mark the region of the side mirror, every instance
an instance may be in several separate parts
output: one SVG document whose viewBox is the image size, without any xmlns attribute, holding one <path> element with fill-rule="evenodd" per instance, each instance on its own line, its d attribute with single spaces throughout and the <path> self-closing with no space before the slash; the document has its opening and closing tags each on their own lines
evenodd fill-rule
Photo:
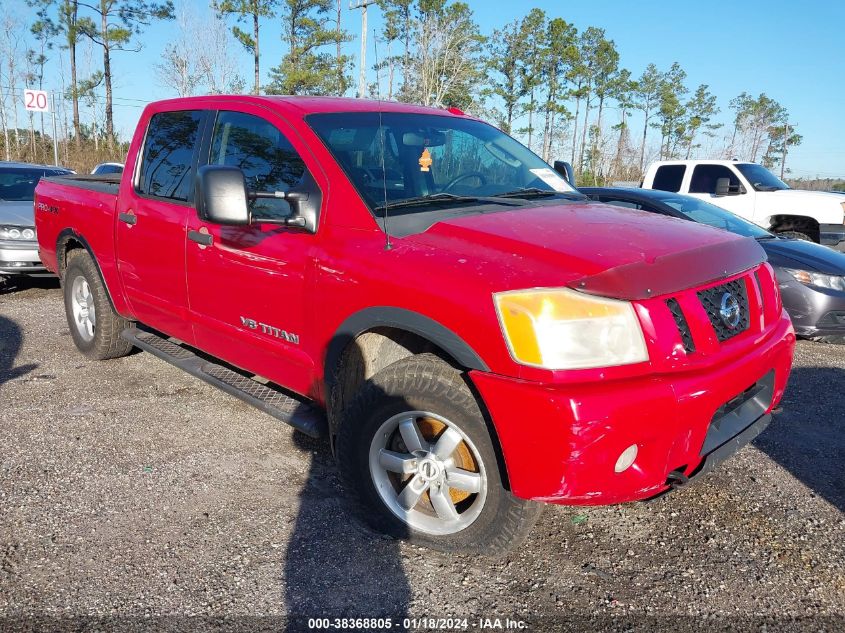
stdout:
<svg viewBox="0 0 845 633">
<path fill-rule="evenodd" d="M 316 232 L 322 197 L 320 190 L 310 173 L 306 171 L 301 183 L 297 187 L 285 192 L 251 192 L 247 191 L 244 175 L 241 169 L 235 167 L 215 165 L 205 165 L 198 169 L 195 199 L 199 217 L 209 222 L 224 225 L 247 225 L 253 223 L 249 202 L 261 198 L 274 198 L 287 200 L 291 208 L 291 215 L 281 218 L 262 218 L 256 221 L 265 224 L 276 224 L 307 229 L 310 233 Z"/>
<path fill-rule="evenodd" d="M 560 175 L 571 185 L 575 188 L 575 176 L 573 167 L 569 162 L 563 161 L 555 161 L 553 166 L 555 171 Z"/>
<path fill-rule="evenodd" d="M 730 183 L 730 179 L 726 177 L 716 179 L 715 192 L 714 192 L 716 196 L 722 196 L 739 195 L 745 193 L 745 189 L 741 184 L 732 187 Z"/>
<path fill-rule="evenodd" d="M 243 172 L 235 167 L 215 165 L 206 165 L 199 168 L 197 175 L 197 183 L 195 197 L 197 211 L 200 218 L 212 223 L 224 225 L 246 225 L 250 223 L 249 199 Z"/>
</svg>

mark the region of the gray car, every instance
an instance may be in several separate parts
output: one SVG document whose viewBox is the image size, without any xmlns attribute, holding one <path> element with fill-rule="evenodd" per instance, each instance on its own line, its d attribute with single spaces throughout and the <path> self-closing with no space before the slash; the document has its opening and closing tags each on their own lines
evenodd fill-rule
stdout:
<svg viewBox="0 0 845 633">
<path fill-rule="evenodd" d="M 663 191 L 642 189 L 582 187 L 580 191 L 594 200 L 614 205 L 676 217 L 706 224 L 757 240 L 775 271 L 785 307 L 799 336 L 838 343 L 845 343 L 845 253 L 808 241 L 779 237 L 725 210 L 694 197 Z"/>
<path fill-rule="evenodd" d="M 73 173 L 67 169 L 32 164 L 0 161 L 0 277 L 7 275 L 41 273 L 46 272 L 39 259 L 34 220 L 34 209 L 33 204 L 35 188 L 41 177 L 61 175 Z"/>
</svg>

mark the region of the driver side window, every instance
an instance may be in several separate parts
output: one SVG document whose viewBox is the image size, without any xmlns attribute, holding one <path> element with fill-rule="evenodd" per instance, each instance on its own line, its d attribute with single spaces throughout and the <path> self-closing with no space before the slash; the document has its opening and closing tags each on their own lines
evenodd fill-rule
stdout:
<svg viewBox="0 0 845 633">
<path fill-rule="evenodd" d="M 728 178 L 730 187 L 736 191 L 740 191 L 740 181 L 731 169 L 722 165 L 710 165 L 702 164 L 696 166 L 693 171 L 689 188 L 689 193 L 695 193 L 716 194 L 716 188 L 717 180 L 721 178 Z"/>
<path fill-rule="evenodd" d="M 288 140 L 275 126 L 260 117 L 234 111 L 220 111 L 217 117 L 214 128 L 209 164 L 239 167 L 243 171 L 248 190 L 265 192 L 286 191 L 300 183 L 306 170 L 304 162 Z M 251 210 L 254 218 L 282 218 L 291 215 L 289 203 L 282 199 L 259 199 L 251 202 Z"/>
</svg>

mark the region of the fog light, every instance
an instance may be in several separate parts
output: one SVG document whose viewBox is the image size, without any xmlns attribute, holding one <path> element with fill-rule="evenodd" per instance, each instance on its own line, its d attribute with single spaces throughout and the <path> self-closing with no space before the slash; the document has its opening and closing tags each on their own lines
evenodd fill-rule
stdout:
<svg viewBox="0 0 845 633">
<path fill-rule="evenodd" d="M 638 448 L 636 444 L 633 444 L 623 451 L 618 458 L 614 469 L 616 473 L 621 473 L 630 467 L 634 462 L 638 453 Z"/>
</svg>

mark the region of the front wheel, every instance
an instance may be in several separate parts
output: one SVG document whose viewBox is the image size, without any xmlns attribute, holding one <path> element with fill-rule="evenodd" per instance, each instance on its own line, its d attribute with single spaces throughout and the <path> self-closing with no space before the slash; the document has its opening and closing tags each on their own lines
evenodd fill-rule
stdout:
<svg viewBox="0 0 845 633">
<path fill-rule="evenodd" d="M 510 549 L 523 539 L 539 516 L 541 505 L 514 497 L 504 488 L 492 441 L 478 403 L 459 372 L 438 358 L 427 354 L 398 361 L 369 379 L 343 416 L 337 442 L 337 452 L 342 476 L 359 515 L 377 530 L 440 550 L 485 553 L 497 553 Z"/>
</svg>

